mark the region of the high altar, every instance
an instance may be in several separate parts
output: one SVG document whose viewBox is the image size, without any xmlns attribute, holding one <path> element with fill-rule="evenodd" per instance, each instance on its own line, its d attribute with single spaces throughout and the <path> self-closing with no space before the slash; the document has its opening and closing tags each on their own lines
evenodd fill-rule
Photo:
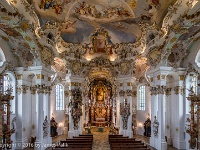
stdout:
<svg viewBox="0 0 200 150">
<path fill-rule="evenodd" d="M 90 99 L 89 116 L 89 123 L 91 123 L 91 125 L 100 126 L 104 126 L 109 125 L 111 120 L 112 120 L 112 104 L 111 100 L 112 102 L 111 96 L 112 98 L 112 88 L 110 84 L 108 82 L 104 81 L 94 81 L 94 82 L 90 87 L 89 97 Z"/>
</svg>

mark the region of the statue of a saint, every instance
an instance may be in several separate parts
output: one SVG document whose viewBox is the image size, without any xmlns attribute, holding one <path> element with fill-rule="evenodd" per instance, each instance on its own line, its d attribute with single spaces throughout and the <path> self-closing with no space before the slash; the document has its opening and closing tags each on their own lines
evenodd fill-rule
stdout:
<svg viewBox="0 0 200 150">
<path fill-rule="evenodd" d="M 102 88 L 98 88 L 97 91 L 97 99 L 98 101 L 102 101 L 104 99 L 104 95 L 103 90 Z"/>
<path fill-rule="evenodd" d="M 46 115 L 45 118 L 45 119 L 43 123 L 43 137 L 46 137 L 48 134 L 48 129 L 49 125 L 48 120 Z"/>
</svg>

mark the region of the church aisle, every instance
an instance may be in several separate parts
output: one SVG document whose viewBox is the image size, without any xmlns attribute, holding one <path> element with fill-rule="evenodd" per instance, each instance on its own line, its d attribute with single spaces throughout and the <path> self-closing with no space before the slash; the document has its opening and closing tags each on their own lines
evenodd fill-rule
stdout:
<svg viewBox="0 0 200 150">
<path fill-rule="evenodd" d="M 98 127 L 93 127 L 91 128 L 91 132 L 93 135 L 93 146 L 92 150 L 110 150 L 110 146 L 108 140 L 108 136 L 110 128 L 109 127 L 105 127 L 103 128 L 103 132 L 98 132 Z"/>
</svg>

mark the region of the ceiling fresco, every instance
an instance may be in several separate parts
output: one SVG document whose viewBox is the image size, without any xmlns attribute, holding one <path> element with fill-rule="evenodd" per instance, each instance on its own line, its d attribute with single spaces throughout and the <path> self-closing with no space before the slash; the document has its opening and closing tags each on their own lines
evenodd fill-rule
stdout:
<svg viewBox="0 0 200 150">
<path fill-rule="evenodd" d="M 137 24 L 142 21 L 147 22 L 153 22 L 154 15 L 161 5 L 159 0 L 142 0 L 138 1 L 134 0 L 92 0 L 80 0 L 76 1 L 68 0 L 56 0 L 58 1 L 50 0 L 33 0 L 35 7 L 37 12 L 40 17 L 41 26 L 45 26 L 45 23 L 50 22 L 56 22 L 60 24 L 61 35 L 65 42 L 80 43 L 87 43 L 90 41 L 89 36 L 98 28 L 103 28 L 108 31 L 109 35 L 112 35 L 112 43 L 133 43 L 138 40 L 141 36 L 141 31 L 140 26 Z"/>
<path fill-rule="evenodd" d="M 0 34 L 2 39 L 15 43 L 12 47 L 12 52 L 23 60 L 22 63 L 29 66 L 37 64 L 38 65 L 44 64 L 53 67 L 58 74 L 57 76 L 63 78 L 68 74 L 77 76 L 86 77 L 90 80 L 101 78 L 112 80 L 116 77 L 131 76 L 135 77 L 139 82 L 143 80 L 146 70 L 160 65 L 164 65 L 172 67 L 176 67 L 181 65 L 182 60 L 189 52 L 192 42 L 199 39 L 199 10 L 200 2 L 196 0 L 103 0 L 18 0 L 2 0 L 0 3 Z M 8 11 L 7 5 L 1 5 L 3 1 L 11 6 Z M 34 56 L 37 61 L 33 61 Z"/>
</svg>

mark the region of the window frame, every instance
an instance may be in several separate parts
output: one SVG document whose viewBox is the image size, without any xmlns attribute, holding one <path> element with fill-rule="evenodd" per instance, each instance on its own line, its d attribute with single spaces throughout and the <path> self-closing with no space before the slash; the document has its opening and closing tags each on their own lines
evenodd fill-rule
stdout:
<svg viewBox="0 0 200 150">
<path fill-rule="evenodd" d="M 58 111 L 63 111 L 64 109 L 64 86 L 60 84 L 57 84 L 55 87 L 55 110 Z"/>
<path fill-rule="evenodd" d="M 137 110 L 145 111 L 146 109 L 146 85 L 139 85 L 138 88 L 138 95 L 137 93 L 138 97 L 137 95 L 138 103 L 137 102 L 138 105 L 138 109 Z"/>
</svg>

